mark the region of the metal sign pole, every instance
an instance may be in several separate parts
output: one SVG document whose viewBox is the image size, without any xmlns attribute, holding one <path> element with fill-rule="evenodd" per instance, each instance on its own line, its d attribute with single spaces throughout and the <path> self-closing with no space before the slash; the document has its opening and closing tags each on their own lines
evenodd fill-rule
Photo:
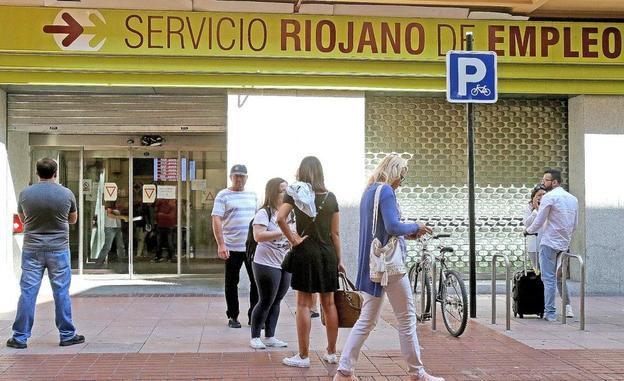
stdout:
<svg viewBox="0 0 624 381">
<path fill-rule="evenodd" d="M 467 119 L 468 123 L 467 128 L 468 160 L 468 197 L 469 231 L 469 284 L 470 294 L 469 307 L 470 318 L 477 318 L 476 287 L 476 255 L 475 232 L 475 184 L 474 145 L 474 112 L 472 103 L 467 103 Z M 470 32 L 466 34 L 467 51 L 473 51 L 473 36 Z"/>
</svg>

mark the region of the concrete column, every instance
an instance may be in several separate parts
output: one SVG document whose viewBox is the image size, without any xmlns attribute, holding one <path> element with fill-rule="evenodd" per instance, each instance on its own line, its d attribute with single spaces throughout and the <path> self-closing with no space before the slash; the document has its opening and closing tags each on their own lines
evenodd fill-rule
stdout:
<svg viewBox="0 0 624 381">
<path fill-rule="evenodd" d="M 587 291 L 593 293 L 624 293 L 624 236 L 621 231 L 624 227 L 624 177 L 621 173 L 621 165 L 624 161 L 624 96 L 578 96 L 569 100 L 570 189 L 573 194 L 578 197 L 580 206 L 579 228 L 574 240 L 572 250 L 584 254 L 587 265 Z"/>
</svg>

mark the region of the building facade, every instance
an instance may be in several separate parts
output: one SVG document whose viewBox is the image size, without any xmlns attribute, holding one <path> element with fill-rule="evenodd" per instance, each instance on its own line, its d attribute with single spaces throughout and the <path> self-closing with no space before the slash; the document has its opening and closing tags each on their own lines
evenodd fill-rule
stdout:
<svg viewBox="0 0 624 381">
<path fill-rule="evenodd" d="M 18 192 L 34 180 L 34 162 L 47 155 L 60 161 L 59 182 L 73 190 L 80 205 L 80 221 L 71 231 L 72 265 L 78 274 L 208 274 L 220 271 L 209 218 L 215 193 L 227 185 L 227 167 L 243 161 L 250 169 L 249 188 L 261 194 L 267 179 L 279 176 L 291 181 L 300 158 L 313 153 L 323 160 L 329 187 L 338 195 L 346 260 L 353 270 L 357 245 L 358 202 L 368 174 L 386 153 L 399 153 L 410 160 L 409 178 L 397 194 L 405 217 L 428 221 L 436 231 L 452 233 L 449 243 L 457 249 L 450 263 L 468 272 L 466 122 L 465 106 L 445 102 L 445 52 L 464 49 L 466 31 L 475 34 L 475 49 L 497 52 L 499 65 L 499 102 L 476 106 L 477 273 L 487 276 L 493 252 L 507 253 L 517 268 L 522 264 L 523 245 L 521 219 L 531 190 L 547 167 L 562 168 L 567 188 L 580 199 L 582 217 L 572 250 L 586 256 L 589 292 L 623 292 L 624 288 L 621 229 L 624 224 L 624 183 L 616 168 L 623 161 L 624 24 L 614 22 L 534 20 L 501 14 L 486 14 L 465 8 L 390 7 L 305 4 L 294 15 L 292 4 L 254 4 L 258 8 L 240 9 L 227 2 L 212 2 L 213 8 L 169 9 L 105 9 L 87 2 L 74 9 L 55 1 L 54 6 L 1 6 L 0 96 L 3 194 L 3 271 L 14 281 L 19 274 L 20 236 L 10 234 Z M 106 207 L 123 216 L 123 249 L 112 249 L 103 268 L 95 264 L 105 242 Z M 175 251 L 173 263 L 152 263 L 157 251 Z"/>
</svg>

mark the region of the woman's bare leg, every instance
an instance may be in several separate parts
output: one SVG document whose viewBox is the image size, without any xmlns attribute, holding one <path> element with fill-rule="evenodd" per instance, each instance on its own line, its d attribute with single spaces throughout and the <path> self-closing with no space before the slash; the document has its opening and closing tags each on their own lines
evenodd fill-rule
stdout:
<svg viewBox="0 0 624 381">
<path fill-rule="evenodd" d="M 327 353 L 332 354 L 336 353 L 336 345 L 338 333 L 338 317 L 336 307 L 334 303 L 334 295 L 333 291 L 328 293 L 320 293 L 320 299 L 324 314 L 325 318 L 326 332 L 327 336 Z"/>
<path fill-rule="evenodd" d="M 299 350 L 299 354 L 301 358 L 307 358 L 309 354 L 309 346 L 311 325 L 310 310 L 312 303 L 312 298 L 313 294 L 299 291 L 296 291 L 296 298 L 297 303 L 296 314 L 296 322 Z"/>
</svg>

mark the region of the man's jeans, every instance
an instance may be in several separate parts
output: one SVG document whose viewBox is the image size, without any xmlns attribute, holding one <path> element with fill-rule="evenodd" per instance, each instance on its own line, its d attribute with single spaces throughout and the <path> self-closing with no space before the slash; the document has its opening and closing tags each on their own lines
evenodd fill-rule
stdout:
<svg viewBox="0 0 624 381">
<path fill-rule="evenodd" d="M 111 228 L 105 227 L 105 242 L 97 258 L 96 263 L 99 267 L 103 264 L 106 258 L 112 247 L 113 241 L 115 241 L 118 260 L 125 257 L 125 250 L 123 238 L 122 229 L 120 228 Z"/>
<path fill-rule="evenodd" d="M 31 252 L 23 251 L 22 256 L 22 274 L 20 283 L 21 291 L 15 321 L 13 325 L 13 338 L 24 344 L 30 336 L 34 320 L 36 301 L 45 269 L 47 268 L 50 282 L 52 287 L 55 304 L 55 321 L 60 333 L 60 340 L 65 341 L 74 338 L 76 331 L 72 321 L 71 301 L 69 293 L 71 278 L 70 256 L 69 251 L 57 252 Z"/>
<path fill-rule="evenodd" d="M 540 255 L 539 260 L 541 272 L 541 278 L 544 284 L 544 298 L 545 304 L 544 313 L 545 317 L 552 318 L 556 318 L 555 297 L 558 288 L 559 295 L 560 295 L 566 305 L 570 303 L 568 291 L 565 295 L 562 295 L 562 282 L 563 282 L 561 269 L 562 265 L 561 254 L 557 254 L 561 251 L 545 245 L 540 245 Z"/>
</svg>

